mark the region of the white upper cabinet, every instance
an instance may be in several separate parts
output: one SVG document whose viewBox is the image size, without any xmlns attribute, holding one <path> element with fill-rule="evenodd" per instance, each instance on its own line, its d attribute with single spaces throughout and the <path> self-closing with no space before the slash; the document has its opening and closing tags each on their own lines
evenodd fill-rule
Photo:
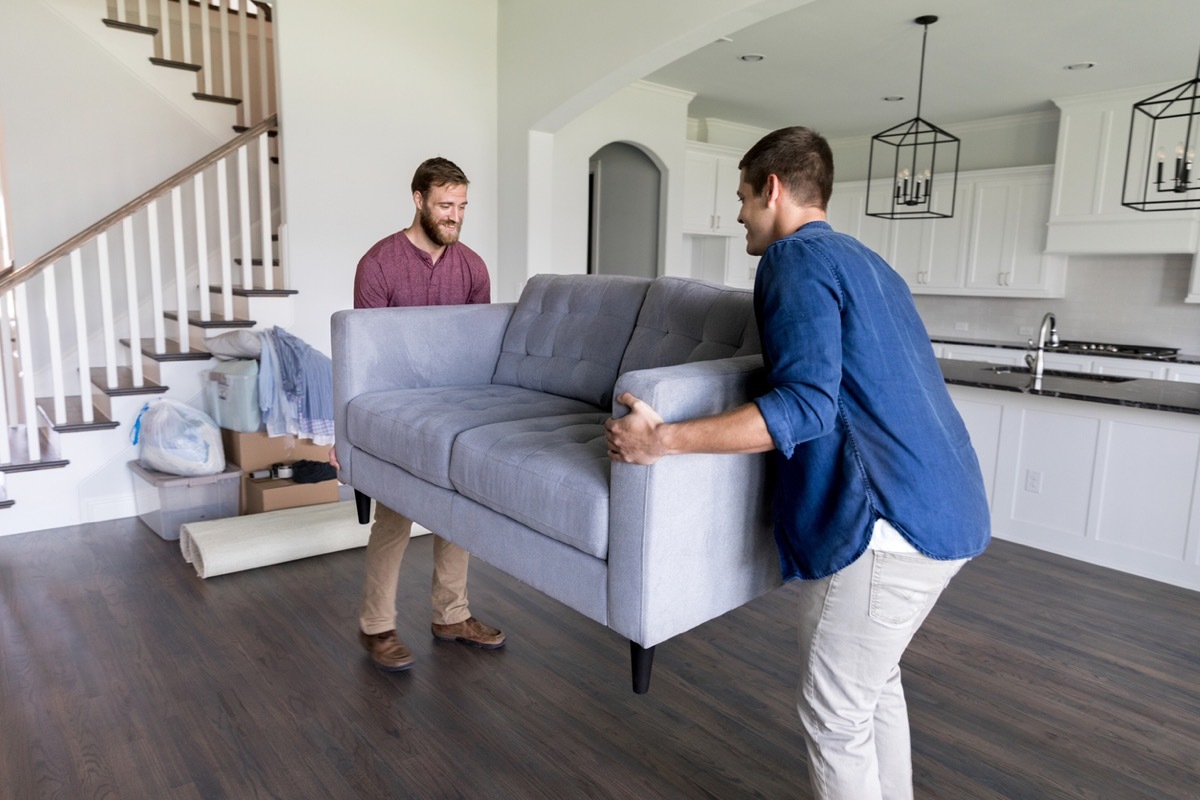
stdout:
<svg viewBox="0 0 1200 800">
<path fill-rule="evenodd" d="M 683 229 L 684 234 L 706 234 L 726 236 L 743 236 L 744 230 L 737 220 L 740 210 L 736 194 L 740 181 L 739 163 L 742 153 L 735 149 L 700 143 L 689 142 L 686 149 L 685 174 L 685 195 Z"/>
<path fill-rule="evenodd" d="M 1066 257 L 1044 255 L 1046 223 L 1050 199 L 1052 167 L 1044 166 L 959 173 L 955 212 L 952 218 L 894 221 L 865 216 L 866 181 L 836 184 L 826 215 L 834 229 L 853 235 L 875 250 L 904 277 L 914 294 L 929 294 L 1028 297 L 1062 297 L 1065 287 Z"/>
<path fill-rule="evenodd" d="M 1061 111 L 1046 250 L 1051 253 L 1094 254 L 1196 253 L 1200 237 L 1200 211 L 1137 211 L 1121 205 L 1133 104 L 1155 93 L 1153 87 L 1055 100 Z M 1136 152 L 1148 153 L 1145 143 L 1134 143 Z"/>
</svg>

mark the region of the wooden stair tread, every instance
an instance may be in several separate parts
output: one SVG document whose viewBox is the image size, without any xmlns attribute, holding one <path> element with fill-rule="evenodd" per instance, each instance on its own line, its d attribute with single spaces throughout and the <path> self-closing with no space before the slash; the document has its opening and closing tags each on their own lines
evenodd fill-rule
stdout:
<svg viewBox="0 0 1200 800">
<path fill-rule="evenodd" d="M 15 505 L 15 501 L 10 499 L 0 500 L 0 509 L 3 509 L 11 507 Z"/>
<path fill-rule="evenodd" d="M 111 28 L 150 35 L 155 35 L 159 32 L 157 28 L 106 18 L 102 20 L 102 23 Z"/>
<path fill-rule="evenodd" d="M 202 65 L 179 61 L 154 57 L 148 58 L 153 65 L 189 71 L 198 72 L 202 70 Z"/>
<path fill-rule="evenodd" d="M 93 409 L 93 421 L 89 423 L 83 420 L 83 399 L 78 396 L 69 396 L 64 398 L 66 407 L 66 421 L 61 424 L 53 424 L 54 399 L 50 397 L 36 398 L 36 404 L 51 421 L 54 430 L 60 433 L 100 429 L 108 429 L 118 427 L 120 423 L 109 418 L 99 409 Z M 87 400 L 91 402 L 90 396 Z"/>
<path fill-rule="evenodd" d="M 235 287 L 230 290 L 232 295 L 242 297 L 288 296 L 298 294 L 298 290 L 292 289 L 278 289 L 244 288 Z M 210 292 L 218 295 L 222 292 L 223 287 L 210 285 Z"/>
<path fill-rule="evenodd" d="M 94 367 L 89 370 L 89 377 L 93 385 L 109 396 L 118 396 L 148 394 L 158 394 L 166 391 L 168 387 L 163 386 L 143 378 L 143 386 L 139 387 L 134 385 L 131 367 L 117 367 L 117 387 L 107 387 L 107 370 L 103 367 Z"/>
<path fill-rule="evenodd" d="M 233 130 L 237 133 L 242 133 L 249 130 L 249 126 L 237 124 L 232 126 Z M 276 137 L 278 133 L 277 129 L 272 129 L 268 131 L 268 137 Z"/>
<path fill-rule="evenodd" d="M 230 105 L 240 105 L 243 101 L 238 98 L 225 97 L 218 95 L 209 94 L 201 92 L 194 92 L 193 97 L 198 100 L 218 103 Z"/>
<path fill-rule="evenodd" d="M 39 430 L 39 438 L 41 450 L 41 458 L 35 461 L 28 458 L 28 448 L 25 434 L 15 427 L 10 427 L 7 433 L 9 440 L 11 461 L 0 465 L 0 472 L 11 473 L 57 468 L 63 467 L 69 464 L 68 460 L 60 458 L 49 446 L 48 438 L 45 430 Z"/>
<path fill-rule="evenodd" d="M 166 339 L 164 343 L 166 349 L 161 352 L 155 350 L 155 342 L 153 338 L 142 338 L 140 349 L 141 354 L 160 362 L 197 361 L 206 361 L 213 357 L 208 351 L 189 344 L 189 350 L 183 351 L 179 342 L 171 339 Z M 119 340 L 121 344 L 132 349 L 130 340 L 126 338 Z"/>
<path fill-rule="evenodd" d="M 263 260 L 260 258 L 251 258 L 251 266 L 263 266 Z M 239 258 L 233 258 L 233 262 L 239 266 L 243 264 L 243 259 Z M 281 266 L 280 260 L 276 258 L 277 259 L 272 259 L 272 266 Z"/>
<path fill-rule="evenodd" d="M 235 319 L 226 320 L 221 313 L 214 311 L 209 315 L 213 318 L 206 321 L 200 319 L 200 311 L 188 311 L 187 324 L 202 328 L 252 328 L 257 324 L 255 320 Z M 174 311 L 166 311 L 163 315 L 168 319 L 179 321 L 178 313 Z"/>
</svg>

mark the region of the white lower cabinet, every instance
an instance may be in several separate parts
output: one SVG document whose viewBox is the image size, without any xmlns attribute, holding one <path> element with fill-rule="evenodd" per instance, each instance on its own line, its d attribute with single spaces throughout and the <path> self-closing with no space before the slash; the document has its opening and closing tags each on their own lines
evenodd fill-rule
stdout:
<svg viewBox="0 0 1200 800">
<path fill-rule="evenodd" d="M 1200 589 L 1200 415 L 1165 412 L 954 385 L 948 387 L 969 431 L 982 468 L 991 505 L 993 536 L 1192 589 Z"/>
</svg>

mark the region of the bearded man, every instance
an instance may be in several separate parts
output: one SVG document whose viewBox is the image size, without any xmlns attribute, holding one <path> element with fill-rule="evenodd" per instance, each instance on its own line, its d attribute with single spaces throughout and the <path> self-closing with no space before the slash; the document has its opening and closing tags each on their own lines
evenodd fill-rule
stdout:
<svg viewBox="0 0 1200 800">
<path fill-rule="evenodd" d="M 411 186 L 415 212 L 410 226 L 379 241 L 358 262 L 354 287 L 354 308 L 363 308 L 490 303 L 490 279 L 483 259 L 459 240 L 467 199 L 468 180 L 462 170 L 446 158 L 424 160 L 414 174 Z M 359 639 L 375 666 L 386 671 L 401 671 L 412 667 L 414 657 L 396 633 L 396 596 L 400 567 L 411 533 L 412 521 L 378 502 L 366 552 L 366 571 L 359 623 Z M 466 588 L 469 552 L 435 535 L 432 588 L 433 634 L 438 640 L 460 642 L 486 650 L 504 646 L 504 633 L 478 621 L 470 613 Z M 336 457 L 331 449 L 330 460 L 337 468 Z"/>
</svg>

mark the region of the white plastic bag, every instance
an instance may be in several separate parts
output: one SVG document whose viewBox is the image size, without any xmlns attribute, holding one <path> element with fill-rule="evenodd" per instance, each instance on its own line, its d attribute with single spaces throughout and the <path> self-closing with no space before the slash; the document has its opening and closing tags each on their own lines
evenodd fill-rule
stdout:
<svg viewBox="0 0 1200 800">
<path fill-rule="evenodd" d="M 134 427 L 134 444 L 140 443 L 140 462 L 144 467 L 168 474 L 187 476 L 213 475 L 225 469 L 225 458 L 219 428 L 207 414 L 188 405 L 168 398 L 163 398 L 143 406 Z"/>
</svg>

